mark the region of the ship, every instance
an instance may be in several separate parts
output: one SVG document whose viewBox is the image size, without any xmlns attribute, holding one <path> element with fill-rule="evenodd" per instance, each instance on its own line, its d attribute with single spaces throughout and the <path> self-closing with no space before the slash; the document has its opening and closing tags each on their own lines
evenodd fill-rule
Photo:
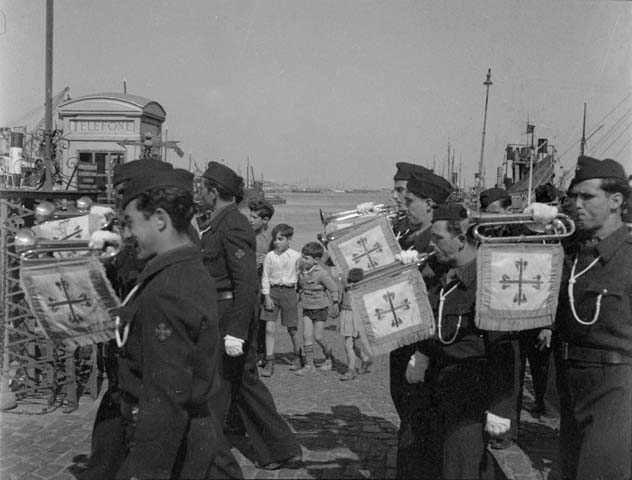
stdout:
<svg viewBox="0 0 632 480">
<path fill-rule="evenodd" d="M 286 204 L 288 200 L 278 195 L 274 195 L 266 194 L 263 188 L 264 180 L 257 180 L 255 177 L 253 168 L 248 157 L 247 162 L 246 180 L 245 184 L 243 204 L 247 204 L 251 201 L 259 199 L 264 200 L 273 205 Z"/>
</svg>

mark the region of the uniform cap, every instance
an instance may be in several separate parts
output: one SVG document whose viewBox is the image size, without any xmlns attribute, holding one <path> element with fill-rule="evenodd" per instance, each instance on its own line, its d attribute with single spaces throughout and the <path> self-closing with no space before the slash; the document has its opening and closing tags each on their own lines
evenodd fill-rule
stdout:
<svg viewBox="0 0 632 480">
<path fill-rule="evenodd" d="M 433 217 L 432 221 L 434 222 L 442 220 L 453 221 L 461 221 L 468 218 L 468 212 L 466 208 L 459 204 L 447 203 L 438 206 L 433 212 Z"/>
<path fill-rule="evenodd" d="M 432 170 L 426 168 L 420 165 L 415 164 L 406 162 L 397 162 L 396 165 L 397 170 L 394 176 L 394 181 L 402 180 L 406 181 L 410 180 L 413 174 L 417 174 L 418 175 L 432 173 Z"/>
<path fill-rule="evenodd" d="M 128 181 L 135 177 L 144 175 L 149 172 L 166 170 L 170 170 L 174 167 L 169 163 L 154 159 L 139 159 L 114 166 L 112 184 L 116 185 L 124 181 Z"/>
<path fill-rule="evenodd" d="M 433 173 L 425 173 L 420 175 L 414 174 L 412 176 L 407 183 L 407 190 L 419 197 L 432 199 L 435 203 L 440 204 L 444 202 L 453 191 L 451 184 L 445 179 Z"/>
<path fill-rule="evenodd" d="M 123 197 L 122 204 L 123 208 L 131 201 L 144 192 L 157 188 L 172 187 L 176 187 L 188 192 L 193 193 L 193 181 L 194 175 L 186 170 L 182 169 L 173 169 L 148 173 L 144 175 L 132 178 L 126 188 Z"/>
<path fill-rule="evenodd" d="M 202 176 L 219 184 L 235 195 L 239 195 L 243 184 L 243 178 L 226 165 L 211 160 L 208 165 L 207 169 Z"/>
<path fill-rule="evenodd" d="M 511 199 L 508 193 L 505 189 L 496 187 L 485 190 L 481 193 L 479 199 L 481 208 L 486 208 L 492 203 L 498 200 L 505 199 Z"/>
<path fill-rule="evenodd" d="M 618 178 L 627 182 L 628 178 L 622 165 L 612 159 L 599 160 L 588 156 L 579 156 L 575 172 L 575 176 L 569 186 L 569 190 L 575 185 L 586 180 L 597 178 Z"/>
</svg>

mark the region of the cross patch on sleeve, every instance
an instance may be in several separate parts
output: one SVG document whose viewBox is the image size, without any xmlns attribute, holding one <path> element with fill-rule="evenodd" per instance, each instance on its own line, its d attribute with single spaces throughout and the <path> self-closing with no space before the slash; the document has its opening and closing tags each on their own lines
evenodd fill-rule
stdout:
<svg viewBox="0 0 632 480">
<path fill-rule="evenodd" d="M 165 323 L 160 323 L 156 329 L 155 328 L 155 333 L 158 339 L 162 342 L 163 342 L 172 334 L 172 330 L 168 327 L 167 327 Z"/>
<path fill-rule="evenodd" d="M 243 249 L 240 248 L 235 251 L 235 257 L 238 259 L 240 259 L 244 257 L 245 255 L 245 253 Z"/>
</svg>

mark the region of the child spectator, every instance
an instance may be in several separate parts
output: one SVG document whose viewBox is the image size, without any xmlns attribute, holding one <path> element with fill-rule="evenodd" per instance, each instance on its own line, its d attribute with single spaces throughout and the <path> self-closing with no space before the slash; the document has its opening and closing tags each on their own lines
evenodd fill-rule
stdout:
<svg viewBox="0 0 632 480">
<path fill-rule="evenodd" d="M 248 206 L 250 212 L 248 218 L 251 226 L 256 236 L 256 262 L 258 277 L 258 285 L 261 285 L 261 281 L 263 268 L 263 262 L 266 255 L 272 248 L 272 238 L 268 230 L 270 221 L 275 212 L 274 207 L 268 202 L 263 199 L 260 198 L 249 201 Z M 257 333 L 257 364 L 262 367 L 266 351 L 265 346 L 265 325 L 262 321 L 258 326 Z M 262 298 L 260 294 L 258 300 L 258 305 L 262 305 Z"/>
<path fill-rule="evenodd" d="M 325 362 L 318 368 L 323 371 L 331 371 L 333 357 L 331 347 L 326 343 L 323 336 L 325 323 L 329 316 L 329 305 L 332 304 L 331 316 L 335 318 L 339 313 L 339 292 L 336 283 L 329 273 L 319 264 L 324 252 L 322 245 L 317 242 L 309 242 L 301 249 L 301 267 L 298 274 L 300 299 L 303 310 L 303 330 L 305 365 L 295 373 L 302 376 L 314 371 L 313 345 L 314 340 L 320 345 L 325 356 Z"/>
<path fill-rule="evenodd" d="M 265 322 L 265 363 L 261 375 L 267 377 L 272 376 L 274 367 L 274 350 L 276 322 L 280 312 L 282 325 L 286 327 L 292 341 L 294 353 L 291 370 L 298 370 L 300 366 L 300 349 L 298 339 L 298 297 L 296 289 L 298 271 L 301 254 L 297 251 L 290 248 L 290 241 L 293 236 L 294 230 L 290 225 L 280 224 L 273 228 L 271 235 L 273 240 L 274 249 L 265 255 L 261 283 L 261 291 L 264 300 L 260 318 Z"/>
<path fill-rule="evenodd" d="M 340 326 L 340 332 L 345 341 L 345 347 L 347 358 L 347 371 L 341 376 L 340 381 L 346 381 L 356 379 L 357 373 L 361 374 L 367 373 L 372 362 L 368 354 L 366 353 L 369 349 L 359 316 L 353 313 L 348 289 L 350 284 L 360 281 L 363 277 L 363 271 L 357 267 L 349 271 L 346 281 L 343 282 L 344 289 L 340 306 L 340 314 L 339 318 Z M 355 366 L 356 356 L 362 360 L 361 366 L 356 374 Z M 365 349 L 363 351 L 358 344 L 358 339 L 361 346 Z"/>
</svg>

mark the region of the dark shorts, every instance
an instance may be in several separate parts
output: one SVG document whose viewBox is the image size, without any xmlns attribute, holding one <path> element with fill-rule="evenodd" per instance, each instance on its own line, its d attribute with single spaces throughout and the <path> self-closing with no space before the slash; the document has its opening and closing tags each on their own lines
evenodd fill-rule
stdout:
<svg viewBox="0 0 632 480">
<path fill-rule="evenodd" d="M 279 287 L 273 286 L 270 289 L 270 297 L 274 304 L 274 309 L 271 311 L 266 310 L 264 306 L 261 307 L 260 320 L 268 322 L 268 321 L 277 322 L 280 310 L 281 316 L 281 324 L 286 327 L 298 327 L 298 294 L 294 288 Z"/>
<path fill-rule="evenodd" d="M 303 309 L 303 316 L 310 318 L 314 322 L 320 321 L 325 322 L 328 320 L 329 315 L 328 311 L 328 307 L 320 309 Z"/>
</svg>

